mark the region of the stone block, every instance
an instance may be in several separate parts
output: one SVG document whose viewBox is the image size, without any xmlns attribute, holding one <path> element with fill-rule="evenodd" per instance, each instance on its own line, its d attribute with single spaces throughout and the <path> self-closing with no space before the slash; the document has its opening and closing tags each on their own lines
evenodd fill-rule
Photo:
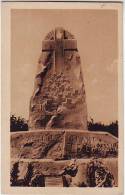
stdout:
<svg viewBox="0 0 125 195">
<path fill-rule="evenodd" d="M 11 158 L 22 158 L 41 159 L 47 158 L 56 159 L 56 158 L 58 159 L 62 158 L 64 154 L 63 155 L 64 149 L 63 150 L 64 143 L 64 131 L 41 131 L 37 130 L 39 131 L 33 131 L 27 132 L 21 133 L 23 132 L 12 133 L 11 136 Z"/>
<path fill-rule="evenodd" d="M 20 180 L 21 178 L 22 182 L 23 183 L 27 183 L 23 181 L 27 176 L 27 171 L 29 168 L 30 175 L 30 179 L 28 176 L 28 180 L 27 185 L 29 186 L 31 185 L 33 180 L 36 178 L 41 176 L 43 181 L 39 185 L 39 187 L 55 186 L 57 186 L 55 187 L 63 186 L 63 182 L 61 178 L 62 177 L 62 173 L 64 170 L 71 162 L 70 160 L 60 161 L 56 161 L 44 159 L 45 160 L 24 159 L 16 160 L 18 159 L 15 159 L 11 160 L 11 174 L 13 169 L 14 172 L 14 166 L 12 166 L 16 163 L 18 163 L 18 167 L 15 170 L 15 176 L 17 172 L 17 175 L 15 185 L 17 182 L 19 186 Z M 91 160 L 89 159 L 78 159 L 76 162 L 78 169 L 76 176 L 72 178 L 72 181 L 73 185 L 71 186 L 79 186 L 84 182 L 88 187 L 88 181 L 87 170 L 88 164 L 89 164 Z M 118 159 L 116 158 L 108 158 L 106 159 L 98 159 L 98 161 L 102 162 L 104 167 L 108 169 L 113 176 L 114 177 L 114 181 L 116 188 L 118 185 Z M 56 183 L 57 178 L 59 178 L 59 181 Z M 48 186 L 48 177 L 50 181 Z M 20 169 L 20 165 L 22 168 L 22 170 Z M 52 182 L 51 178 L 53 178 L 53 182 Z M 20 171 L 24 170 L 23 172 Z M 37 185 L 38 187 L 38 182 Z M 22 177 L 21 175 L 22 173 Z M 51 181 L 51 185 L 50 183 Z"/>
<path fill-rule="evenodd" d="M 17 132 L 11 133 L 11 158 L 40 159 L 64 159 L 64 158 L 68 159 L 77 157 L 81 158 L 85 157 L 84 156 L 89 158 L 93 156 L 91 151 L 89 155 L 85 153 L 84 155 L 84 151 L 83 146 L 86 145 L 89 147 L 93 145 L 93 143 L 99 144 L 105 147 L 106 144 L 109 148 L 110 147 L 114 144 L 118 144 L 118 139 L 115 137 L 107 133 L 98 132 L 91 132 L 83 130 L 65 130 L 67 131 L 59 130 L 31 130 L 33 131 L 23 132 Z"/>
</svg>

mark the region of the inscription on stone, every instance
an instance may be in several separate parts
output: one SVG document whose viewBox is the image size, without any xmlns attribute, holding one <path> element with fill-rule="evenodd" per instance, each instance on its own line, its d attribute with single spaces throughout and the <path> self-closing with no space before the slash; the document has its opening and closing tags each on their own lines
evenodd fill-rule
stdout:
<svg viewBox="0 0 125 195">
<path fill-rule="evenodd" d="M 42 158 L 57 159 L 63 158 L 64 152 L 64 145 L 63 147 L 64 141 L 64 132 L 62 131 L 45 131 L 47 132 L 42 131 L 40 132 L 31 132 L 25 133 L 20 136 L 20 134 L 18 133 L 11 136 L 11 157 L 18 158 L 22 157 L 23 158 L 42 159 Z"/>
<path fill-rule="evenodd" d="M 14 158 L 18 158 L 22 157 L 23 158 L 40 159 L 44 158 L 53 159 L 57 159 L 74 158 L 79 157 L 77 158 L 90 157 L 96 155 L 96 154 L 105 153 L 108 151 L 108 156 L 112 152 L 114 152 L 116 157 L 118 149 L 118 142 L 117 138 L 111 136 L 111 135 L 103 133 L 104 134 L 89 133 L 82 131 L 84 132 L 78 131 L 71 131 L 53 130 L 47 131 L 47 129 L 44 133 L 44 131 L 32 131 L 25 133 L 15 133 L 11 135 L 11 157 Z M 115 148 L 113 151 L 111 149 Z M 108 139 L 110 139 L 110 143 L 109 141 Z"/>
</svg>

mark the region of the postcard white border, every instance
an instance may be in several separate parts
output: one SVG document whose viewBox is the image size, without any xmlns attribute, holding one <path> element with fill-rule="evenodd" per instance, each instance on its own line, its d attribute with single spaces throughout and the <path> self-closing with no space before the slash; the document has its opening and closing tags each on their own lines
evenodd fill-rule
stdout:
<svg viewBox="0 0 125 195">
<path fill-rule="evenodd" d="M 115 195 L 122 194 L 123 190 L 123 132 L 123 75 L 122 62 L 123 64 L 122 55 L 122 4 L 120 3 L 72 3 L 51 3 L 25 2 L 18 3 L 14 2 L 12 3 L 7 2 L 3 2 L 2 5 L 2 84 L 1 82 L 2 90 L 2 116 L 1 114 L 2 122 L 2 149 L 1 153 L 2 157 L 2 193 L 9 194 L 42 194 L 49 195 L 47 194 L 73 195 L 71 194 L 78 195 L 82 195 L 87 193 L 88 195 L 93 194 L 93 195 L 97 194 L 107 195 L 111 194 Z M 119 28 L 118 26 L 119 31 L 118 35 L 119 45 L 119 55 L 118 78 L 118 92 L 119 96 L 118 100 L 119 110 L 119 158 L 118 166 L 119 170 L 119 187 L 111 188 L 79 188 L 75 187 L 69 188 L 48 187 L 44 188 L 36 187 L 37 188 L 29 187 L 10 187 L 10 171 L 9 173 L 10 167 L 10 136 L 9 127 L 10 105 L 10 56 L 11 58 L 10 51 L 10 45 L 11 41 L 10 34 L 11 27 L 10 20 L 10 13 L 11 9 L 113 9 L 118 10 L 118 22 Z"/>
</svg>

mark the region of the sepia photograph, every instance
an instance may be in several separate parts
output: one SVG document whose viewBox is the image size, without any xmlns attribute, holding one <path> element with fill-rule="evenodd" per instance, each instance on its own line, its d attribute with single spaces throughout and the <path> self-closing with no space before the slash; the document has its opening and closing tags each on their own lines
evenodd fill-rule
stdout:
<svg viewBox="0 0 125 195">
<path fill-rule="evenodd" d="M 9 113 L 8 147 L 8 152 L 9 179 L 8 184 L 11 189 L 26 189 L 32 187 L 37 190 L 49 187 L 54 187 L 62 189 L 75 189 L 71 187 L 76 187 L 81 190 L 94 189 L 112 189 L 117 189 L 121 186 L 122 174 L 119 178 L 120 169 L 119 166 L 121 153 L 122 135 L 123 130 L 122 125 L 122 111 L 121 90 L 122 76 L 120 76 L 122 68 L 120 37 L 121 27 L 121 16 L 122 8 L 121 3 L 111 4 L 106 3 L 90 4 L 70 3 L 61 8 L 60 6 L 43 6 L 43 3 L 38 6 L 36 2 L 37 7 L 29 6 L 30 7 L 21 6 L 10 6 L 9 11 L 9 30 L 9 53 L 10 57 L 9 66 L 9 80 L 10 92 L 9 98 L 10 106 Z"/>
</svg>

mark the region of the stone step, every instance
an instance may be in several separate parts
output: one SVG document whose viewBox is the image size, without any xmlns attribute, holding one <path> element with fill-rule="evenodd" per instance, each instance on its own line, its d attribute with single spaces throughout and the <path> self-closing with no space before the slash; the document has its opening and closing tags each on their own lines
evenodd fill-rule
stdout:
<svg viewBox="0 0 125 195">
<path fill-rule="evenodd" d="M 46 177 L 45 180 L 45 187 L 63 187 L 63 184 L 62 177 L 58 176 L 59 177 Z"/>
</svg>

